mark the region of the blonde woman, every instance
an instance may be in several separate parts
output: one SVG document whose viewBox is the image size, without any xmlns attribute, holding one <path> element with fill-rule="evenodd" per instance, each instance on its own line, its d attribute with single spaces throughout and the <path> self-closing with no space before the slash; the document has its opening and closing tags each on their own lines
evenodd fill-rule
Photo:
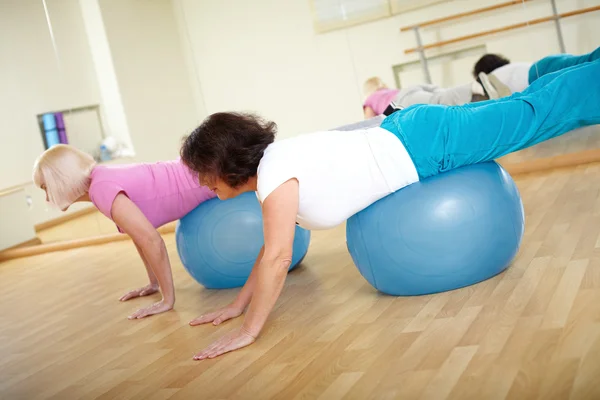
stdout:
<svg viewBox="0 0 600 400">
<path fill-rule="evenodd" d="M 432 84 L 425 84 L 415 85 L 400 89 L 391 89 L 378 77 L 373 77 L 364 82 L 363 89 L 366 99 L 363 105 L 364 117 L 368 119 L 380 115 L 388 115 L 396 108 L 405 108 L 411 105 L 420 104 L 462 105 L 467 103 L 499 98 L 510 95 L 510 90 L 492 77 L 483 81 L 483 86 L 475 80 L 471 83 L 444 89 Z"/>
<path fill-rule="evenodd" d="M 169 222 L 180 219 L 201 203 L 217 196 L 206 187 L 200 185 L 196 174 L 182 164 L 179 160 L 146 164 L 136 164 L 109 166 L 97 165 L 91 156 L 69 145 L 57 145 L 45 151 L 36 161 L 33 170 L 33 179 L 36 185 L 46 192 L 46 200 L 65 212 L 74 202 L 92 202 L 97 209 L 116 224 L 119 232 L 128 234 L 132 239 L 146 269 L 149 281 L 147 285 L 124 294 L 119 300 L 126 301 L 133 298 L 151 295 L 160 291 L 163 300 L 141 309 L 130 315 L 128 319 L 137 319 L 171 310 L 175 302 L 175 294 L 170 264 L 164 241 L 156 228 Z"/>
</svg>

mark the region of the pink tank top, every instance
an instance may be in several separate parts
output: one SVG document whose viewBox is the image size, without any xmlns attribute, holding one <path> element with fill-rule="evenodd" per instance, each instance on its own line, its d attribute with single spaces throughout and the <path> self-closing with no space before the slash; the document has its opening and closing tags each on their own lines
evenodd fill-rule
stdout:
<svg viewBox="0 0 600 400">
<path fill-rule="evenodd" d="M 376 115 L 381 115 L 390 104 L 396 97 L 399 92 L 399 89 L 380 89 L 370 95 L 365 101 L 363 108 L 368 106 L 374 111 Z"/>
<path fill-rule="evenodd" d="M 200 185 L 197 176 L 179 160 L 164 162 L 122 165 L 96 166 L 92 171 L 89 195 L 92 202 L 103 214 L 112 220 L 111 210 L 114 200 L 119 193 L 125 194 L 142 212 L 155 228 L 170 222 L 180 219 L 204 201 L 214 198 L 216 194 L 204 186 Z"/>
</svg>

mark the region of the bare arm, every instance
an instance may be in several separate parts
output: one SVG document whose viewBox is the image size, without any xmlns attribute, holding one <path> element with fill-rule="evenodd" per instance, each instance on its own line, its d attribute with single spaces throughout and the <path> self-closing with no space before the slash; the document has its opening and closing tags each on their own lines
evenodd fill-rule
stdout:
<svg viewBox="0 0 600 400">
<path fill-rule="evenodd" d="M 257 270 L 257 284 L 242 328 L 255 338 L 259 335 L 282 290 L 292 259 L 293 244 L 295 232 L 295 224 L 298 208 L 299 188 L 298 181 L 294 179 L 284 183 L 269 195 L 263 205 L 263 216 L 265 244 L 265 251 Z"/>
<path fill-rule="evenodd" d="M 143 262 L 146 269 L 150 284 L 153 284 L 158 285 L 158 280 L 151 267 L 146 259 L 142 250 L 138 244 L 134 243 L 139 255 Z"/>
<path fill-rule="evenodd" d="M 125 233 L 129 234 L 140 252 L 143 260 L 149 271 L 153 273 L 159 285 L 163 297 L 162 301 L 151 306 L 140 310 L 130 316 L 130 319 L 141 318 L 151 315 L 167 311 L 173 308 L 175 297 L 171 268 L 165 244 L 161 236 L 135 204 L 124 194 L 118 194 L 113 203 L 111 213 L 114 221 Z"/>
<path fill-rule="evenodd" d="M 258 267 L 263 259 L 265 246 L 264 248 L 264 244 L 261 249 L 247 281 L 236 298 L 231 305 L 242 310 L 246 309 L 251 300 L 256 286 L 257 278 L 257 273 Z"/>
<path fill-rule="evenodd" d="M 263 205 L 263 218 L 265 243 L 263 256 L 256 270 L 256 281 L 249 308 L 244 322 L 241 328 L 233 331 L 212 344 L 206 349 L 196 355 L 195 359 L 213 358 L 221 354 L 238 349 L 253 343 L 265 324 L 282 290 L 292 258 L 293 243 L 295 231 L 295 223 L 298 207 L 298 201 L 299 185 L 297 180 L 293 179 L 281 185 L 267 197 Z"/>
<path fill-rule="evenodd" d="M 371 107 L 367 106 L 366 105 L 363 109 L 364 115 L 364 119 L 369 119 L 374 117 L 377 116 L 377 115 Z"/>
<path fill-rule="evenodd" d="M 119 301 L 126 301 L 134 298 L 147 296 L 155 293 L 159 291 L 159 285 L 158 281 L 146 259 L 141 249 L 138 245 L 134 243 L 137 251 L 144 264 L 149 279 L 149 283 L 145 286 L 132 290 L 120 297 Z"/>
</svg>

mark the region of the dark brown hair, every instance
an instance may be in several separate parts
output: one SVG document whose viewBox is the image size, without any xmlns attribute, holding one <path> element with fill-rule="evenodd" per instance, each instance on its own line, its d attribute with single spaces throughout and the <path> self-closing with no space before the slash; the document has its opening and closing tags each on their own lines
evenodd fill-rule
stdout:
<svg viewBox="0 0 600 400">
<path fill-rule="evenodd" d="M 500 55 L 494 54 L 486 54 L 478 60 L 474 66 L 473 74 L 475 79 L 478 80 L 480 71 L 486 73 L 484 74 L 489 74 L 498 68 L 511 63 L 508 59 Z"/>
<path fill-rule="evenodd" d="M 274 142 L 277 128 L 274 122 L 264 120 L 256 115 L 245 113 L 221 112 L 210 115 L 185 139 L 180 154 L 183 163 L 202 177 L 207 176 L 212 178 L 218 177 L 228 185 L 234 188 L 244 184 L 252 177 L 256 175 L 259 163 L 267 146 Z"/>
</svg>

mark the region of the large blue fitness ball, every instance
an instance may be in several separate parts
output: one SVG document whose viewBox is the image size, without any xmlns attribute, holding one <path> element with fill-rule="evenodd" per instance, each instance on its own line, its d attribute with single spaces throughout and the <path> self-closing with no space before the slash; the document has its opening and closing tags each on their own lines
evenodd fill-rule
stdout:
<svg viewBox="0 0 600 400">
<path fill-rule="evenodd" d="M 179 221 L 176 227 L 176 242 L 179 255 L 184 267 L 193 278 L 207 288 L 214 289 L 232 288 L 242 286 L 247 280 L 261 248 L 264 244 L 263 233 L 263 223 L 260 205 L 254 193 L 245 193 L 235 198 L 223 201 L 215 198 L 201 204 Z M 290 270 L 299 264 L 307 253 L 310 240 L 310 232 L 297 226 L 295 234 L 292 263 Z"/>
<path fill-rule="evenodd" d="M 524 211 L 517 187 L 507 172 L 494 161 L 461 168 L 432 177 L 404 188 L 384 198 L 353 216 L 347 222 L 347 245 L 354 261 L 363 276 L 379 291 L 393 295 L 421 295 L 451 290 L 470 285 L 495 276 L 507 268 L 518 252 L 524 230 Z"/>
</svg>

